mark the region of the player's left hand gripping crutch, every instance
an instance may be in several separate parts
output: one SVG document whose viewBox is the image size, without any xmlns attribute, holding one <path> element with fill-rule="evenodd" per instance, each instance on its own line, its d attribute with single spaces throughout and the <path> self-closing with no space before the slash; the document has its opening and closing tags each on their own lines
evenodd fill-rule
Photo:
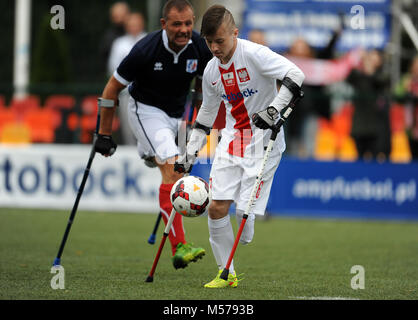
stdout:
<svg viewBox="0 0 418 320">
<path fill-rule="evenodd" d="M 283 109 L 281 113 L 281 116 L 278 122 L 269 128 L 273 131 L 272 132 L 262 163 L 250 196 L 245 212 L 235 239 L 231 252 L 226 265 L 221 274 L 220 278 L 227 281 L 230 267 L 239 241 L 249 214 L 251 208 L 254 202 L 256 195 L 258 189 L 264 173 L 265 166 L 267 162 L 274 144 L 277 136 L 282 126 L 294 108 L 298 100 L 303 97 L 303 92 L 299 90 L 294 94 L 292 99 L 288 106 Z M 253 122 L 256 122 L 259 115 L 257 113 L 252 116 Z"/>
<path fill-rule="evenodd" d="M 96 143 L 99 138 L 100 117 L 101 108 L 106 107 L 114 107 L 114 101 L 106 99 L 99 98 L 98 101 L 97 122 L 93 138 L 92 147 L 86 168 L 77 194 L 76 199 L 71 212 L 63 237 L 56 257 L 53 263 L 54 266 L 59 266 L 61 262 L 61 258 L 66 242 L 78 208 L 79 202 L 83 193 L 84 188 L 88 178 L 90 170 L 96 151 Z M 107 155 L 112 155 L 116 150 L 116 145 L 110 136 L 100 136 L 102 140 L 102 145 L 107 145 L 110 147 Z"/>
</svg>

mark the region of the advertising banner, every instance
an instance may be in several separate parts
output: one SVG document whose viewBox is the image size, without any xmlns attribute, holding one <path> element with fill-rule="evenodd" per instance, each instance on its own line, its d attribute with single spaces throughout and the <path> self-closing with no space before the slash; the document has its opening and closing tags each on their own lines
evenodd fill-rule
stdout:
<svg viewBox="0 0 418 320">
<path fill-rule="evenodd" d="M 91 146 L 77 145 L 35 145 L 24 147 L 7 147 L 3 145 L 0 149 L 0 207 L 9 207 L 72 209 L 90 154 Z M 145 166 L 144 161 L 139 158 L 135 147 L 119 146 L 114 156 L 106 158 L 96 153 L 91 169 L 79 206 L 80 210 L 110 211 L 149 213 L 159 213 L 158 192 L 161 179 L 157 168 L 151 169 Z"/>
<path fill-rule="evenodd" d="M 283 157 L 276 172 L 267 208 L 268 213 L 274 215 L 278 214 L 292 216 L 344 218 L 389 219 L 397 219 L 401 220 L 410 219 L 418 220 L 418 198 L 417 194 L 418 178 L 418 163 L 402 164 L 385 163 L 341 162 L 335 161 L 331 162 L 305 161 Z M 191 172 L 206 179 L 209 178 L 210 169 L 208 165 L 196 165 Z"/>
<path fill-rule="evenodd" d="M 404 164 L 383 163 L 385 164 L 357 162 L 353 163 L 339 162 L 327 162 L 305 161 L 286 159 L 280 166 L 277 172 L 276 182 L 270 198 L 276 200 L 270 203 L 269 209 L 273 211 L 317 215 L 399 219 L 418 219 L 418 199 L 417 195 L 418 175 L 418 163 Z"/>
<path fill-rule="evenodd" d="M 339 16 L 343 16 L 344 30 L 339 39 L 336 49 L 343 52 L 360 47 L 365 48 L 374 48 L 383 49 L 390 39 L 391 27 L 391 0 L 299 0 L 246 0 L 246 8 L 244 12 L 243 23 L 240 36 L 246 38 L 250 30 L 257 29 L 264 31 L 268 45 L 273 50 L 277 52 L 285 52 L 296 38 L 303 37 L 313 48 L 322 48 L 327 46 L 333 31 L 337 29 L 341 23 Z"/>
<path fill-rule="evenodd" d="M 268 214 L 293 216 L 318 217 L 414 220 L 418 220 L 418 163 L 414 162 L 407 164 L 351 162 L 331 162 L 305 161 L 283 157 L 276 172 L 267 208 Z M 7 147 L 3 145 L 0 149 L 0 207 L 14 207 L 70 210 L 73 206 L 90 152 L 90 146 L 76 145 L 35 145 L 24 147 Z M 119 146 L 117 151 L 112 157 L 106 158 L 96 154 L 88 180 L 79 205 L 80 210 L 144 213 L 159 213 L 158 191 L 161 181 L 161 176 L 157 168 L 148 168 L 139 157 L 135 147 Z M 194 166 L 191 174 L 202 177 L 208 181 L 211 167 L 210 159 L 201 158 Z"/>
</svg>

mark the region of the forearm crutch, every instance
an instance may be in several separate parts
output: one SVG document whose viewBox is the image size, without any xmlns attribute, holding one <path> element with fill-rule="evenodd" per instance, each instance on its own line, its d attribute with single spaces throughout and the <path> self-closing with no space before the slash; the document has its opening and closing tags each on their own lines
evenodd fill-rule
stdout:
<svg viewBox="0 0 418 320">
<path fill-rule="evenodd" d="M 59 266 L 61 262 L 61 257 L 72 225 L 78 208 L 79 202 L 83 193 L 85 185 L 87 181 L 92 163 L 95 156 L 95 144 L 97 139 L 100 126 L 101 108 L 106 107 L 114 107 L 102 102 L 100 97 L 98 100 L 98 109 L 97 114 L 96 127 L 94 133 L 91 150 L 87 165 L 84 172 L 83 176 L 70 216 L 62 239 L 56 258 L 54 259 L 53 266 Z"/>
</svg>

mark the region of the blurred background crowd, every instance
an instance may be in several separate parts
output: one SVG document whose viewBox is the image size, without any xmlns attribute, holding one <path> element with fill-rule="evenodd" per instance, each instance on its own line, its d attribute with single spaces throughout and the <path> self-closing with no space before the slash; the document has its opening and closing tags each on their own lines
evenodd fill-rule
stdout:
<svg viewBox="0 0 418 320">
<path fill-rule="evenodd" d="M 206 8 L 215 3 L 224 4 L 232 11 L 241 30 L 240 37 L 263 44 L 294 61 L 307 75 L 304 87 L 305 96 L 286 127 L 287 139 L 287 156 L 325 160 L 357 161 L 355 160 L 404 163 L 418 160 L 418 32 L 418 0 L 382 1 L 385 6 L 365 5 L 366 22 L 362 29 L 368 30 L 368 10 L 381 11 L 382 19 L 370 20 L 383 28 L 383 41 L 368 41 L 362 33 L 358 38 L 351 36 L 351 45 L 344 45 L 349 37 L 347 31 L 353 29 L 353 17 L 358 18 L 361 28 L 361 10 L 350 11 L 337 5 L 338 1 L 329 1 L 328 6 L 335 2 L 336 6 L 328 16 L 328 32 L 324 38 L 302 30 L 297 31 L 298 21 L 293 25 L 286 25 L 292 33 L 275 29 L 284 19 L 278 2 L 260 1 L 265 7 L 255 8 L 255 1 L 247 0 L 225 1 L 191 0 L 196 12 L 196 31 L 200 30 L 200 20 Z M 30 41 L 27 48 L 29 59 L 27 85 L 22 92 L 17 90 L 14 71 L 16 28 L 18 0 L 8 0 L 0 2 L 2 26 L 0 30 L 2 38 L 0 69 L 0 143 L 90 143 L 96 122 L 96 102 L 108 78 L 137 41 L 148 33 L 160 28 L 159 21 L 164 0 L 129 0 L 120 2 L 107 0 L 71 1 L 26 1 L 30 6 Z M 135 144 L 122 106 L 114 123 L 115 138 L 119 144 Z M 58 4 L 65 8 L 65 29 L 51 29 L 51 7 Z M 309 6 L 320 6 L 314 1 L 303 1 Z M 125 91 L 121 97 L 121 106 L 128 95 Z"/>
</svg>

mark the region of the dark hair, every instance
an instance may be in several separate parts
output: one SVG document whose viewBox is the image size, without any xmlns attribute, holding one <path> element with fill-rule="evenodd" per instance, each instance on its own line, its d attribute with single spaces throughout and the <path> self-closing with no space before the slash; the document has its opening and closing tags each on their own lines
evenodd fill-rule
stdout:
<svg viewBox="0 0 418 320">
<path fill-rule="evenodd" d="M 175 8 L 180 12 L 187 8 L 188 7 L 190 7 L 193 12 L 194 12 L 193 8 L 191 4 L 188 0 L 170 0 L 165 3 L 165 4 L 162 11 L 162 15 L 165 20 L 167 20 L 169 12 L 170 12 L 172 8 Z"/>
<path fill-rule="evenodd" d="M 214 35 L 217 31 L 223 22 L 224 22 L 231 26 L 231 28 L 236 26 L 234 19 L 230 11 L 221 5 L 212 5 L 206 12 L 203 17 L 202 21 L 201 32 L 200 32 L 202 37 Z"/>
</svg>

